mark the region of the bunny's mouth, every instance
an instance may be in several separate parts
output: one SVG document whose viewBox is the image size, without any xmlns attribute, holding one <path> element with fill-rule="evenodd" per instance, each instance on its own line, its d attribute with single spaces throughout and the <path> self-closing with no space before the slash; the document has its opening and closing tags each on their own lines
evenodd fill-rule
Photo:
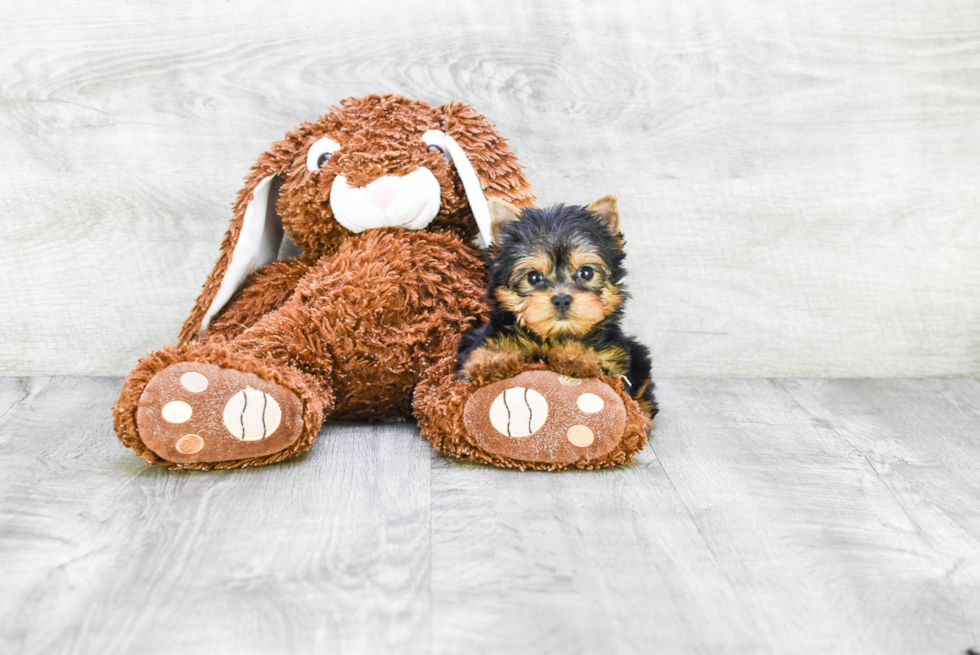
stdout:
<svg viewBox="0 0 980 655">
<path fill-rule="evenodd" d="M 350 187 L 345 176 L 339 174 L 333 181 L 330 197 L 331 208 L 338 223 L 352 232 L 357 233 L 370 229 L 393 227 L 412 230 L 423 229 L 429 225 L 438 213 L 441 203 L 441 189 L 438 181 L 428 168 L 418 168 L 405 176 L 383 176 L 360 188 Z"/>
</svg>

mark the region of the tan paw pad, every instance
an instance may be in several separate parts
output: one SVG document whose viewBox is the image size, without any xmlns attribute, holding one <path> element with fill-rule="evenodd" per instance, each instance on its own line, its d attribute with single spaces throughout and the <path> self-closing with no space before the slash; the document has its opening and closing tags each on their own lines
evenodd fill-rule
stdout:
<svg viewBox="0 0 980 655">
<path fill-rule="evenodd" d="M 464 410 L 464 424 L 475 445 L 485 452 L 519 461 L 566 465 L 579 461 L 590 461 L 604 457 L 620 444 L 625 434 L 627 409 L 618 392 L 597 378 L 566 378 L 553 371 L 525 371 L 512 378 L 487 385 L 476 390 L 467 401 Z"/>
<path fill-rule="evenodd" d="M 141 394 L 137 411 L 137 424 L 140 438 L 149 449 L 165 460 L 181 464 L 221 462 L 268 456 L 290 447 L 301 436 L 303 428 L 303 404 L 299 397 L 289 389 L 253 374 L 197 362 L 181 362 L 172 365 L 154 375 Z"/>
<path fill-rule="evenodd" d="M 190 455 L 200 452 L 204 447 L 204 441 L 199 435 L 193 434 L 187 434 L 182 437 L 176 442 L 175 447 L 181 454 Z"/>
<path fill-rule="evenodd" d="M 595 440 L 595 434 L 589 427 L 579 424 L 569 428 L 566 434 L 568 441 L 573 445 L 577 447 L 584 448 L 590 446 Z"/>
</svg>

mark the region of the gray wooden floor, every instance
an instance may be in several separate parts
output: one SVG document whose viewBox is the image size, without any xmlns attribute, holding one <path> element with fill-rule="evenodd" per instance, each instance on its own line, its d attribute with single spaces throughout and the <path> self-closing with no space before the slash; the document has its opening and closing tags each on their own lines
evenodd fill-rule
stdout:
<svg viewBox="0 0 980 655">
<path fill-rule="evenodd" d="M 176 473 L 149 467 L 120 446 L 111 433 L 109 408 L 121 382 L 118 378 L 4 379 L 0 381 L 0 648 L 1 653 L 797 653 L 962 653 L 980 642 L 980 382 L 968 379 L 847 381 L 783 380 L 663 380 L 663 414 L 652 442 L 634 465 L 619 470 L 562 474 L 521 473 L 460 464 L 435 455 L 411 423 L 331 425 L 311 453 L 289 464 L 236 472 Z"/>
</svg>

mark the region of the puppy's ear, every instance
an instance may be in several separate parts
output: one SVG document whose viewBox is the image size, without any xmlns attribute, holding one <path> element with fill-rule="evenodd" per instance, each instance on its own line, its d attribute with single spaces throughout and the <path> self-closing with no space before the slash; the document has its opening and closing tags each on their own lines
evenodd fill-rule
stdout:
<svg viewBox="0 0 980 655">
<path fill-rule="evenodd" d="M 502 233 L 502 227 L 519 220 L 521 214 L 521 210 L 509 203 L 498 198 L 491 198 L 488 202 L 489 213 L 491 220 L 491 230 L 494 243 L 498 244 Z"/>
<path fill-rule="evenodd" d="M 283 223 L 276 209 L 280 184 L 290 166 L 299 154 L 310 126 L 305 124 L 297 130 L 287 134 L 286 138 L 273 144 L 269 151 L 262 154 L 252 169 L 234 205 L 232 218 L 221 245 L 220 254 L 191 313 L 185 321 L 180 332 L 178 343 L 183 344 L 201 338 L 213 318 L 217 316 L 245 280 L 258 268 L 277 259 L 284 235 Z"/>
<path fill-rule="evenodd" d="M 613 195 L 607 195 L 595 201 L 588 206 L 588 209 L 594 213 L 602 224 L 615 236 L 620 236 L 620 221 L 617 198 Z"/>
</svg>

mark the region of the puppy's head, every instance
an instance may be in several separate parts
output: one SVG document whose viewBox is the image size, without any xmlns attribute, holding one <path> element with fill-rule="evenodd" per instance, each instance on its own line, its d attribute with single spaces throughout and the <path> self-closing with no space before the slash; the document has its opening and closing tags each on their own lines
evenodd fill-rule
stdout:
<svg viewBox="0 0 980 655">
<path fill-rule="evenodd" d="M 617 313 L 625 298 L 622 282 L 624 254 L 616 198 L 607 196 L 586 207 L 558 205 L 545 209 L 527 208 L 519 209 L 505 202 L 494 200 L 490 202 L 493 238 L 490 262 L 491 296 L 503 308 L 514 314 L 520 326 L 543 338 L 564 336 L 584 337 L 597 325 Z"/>
</svg>

